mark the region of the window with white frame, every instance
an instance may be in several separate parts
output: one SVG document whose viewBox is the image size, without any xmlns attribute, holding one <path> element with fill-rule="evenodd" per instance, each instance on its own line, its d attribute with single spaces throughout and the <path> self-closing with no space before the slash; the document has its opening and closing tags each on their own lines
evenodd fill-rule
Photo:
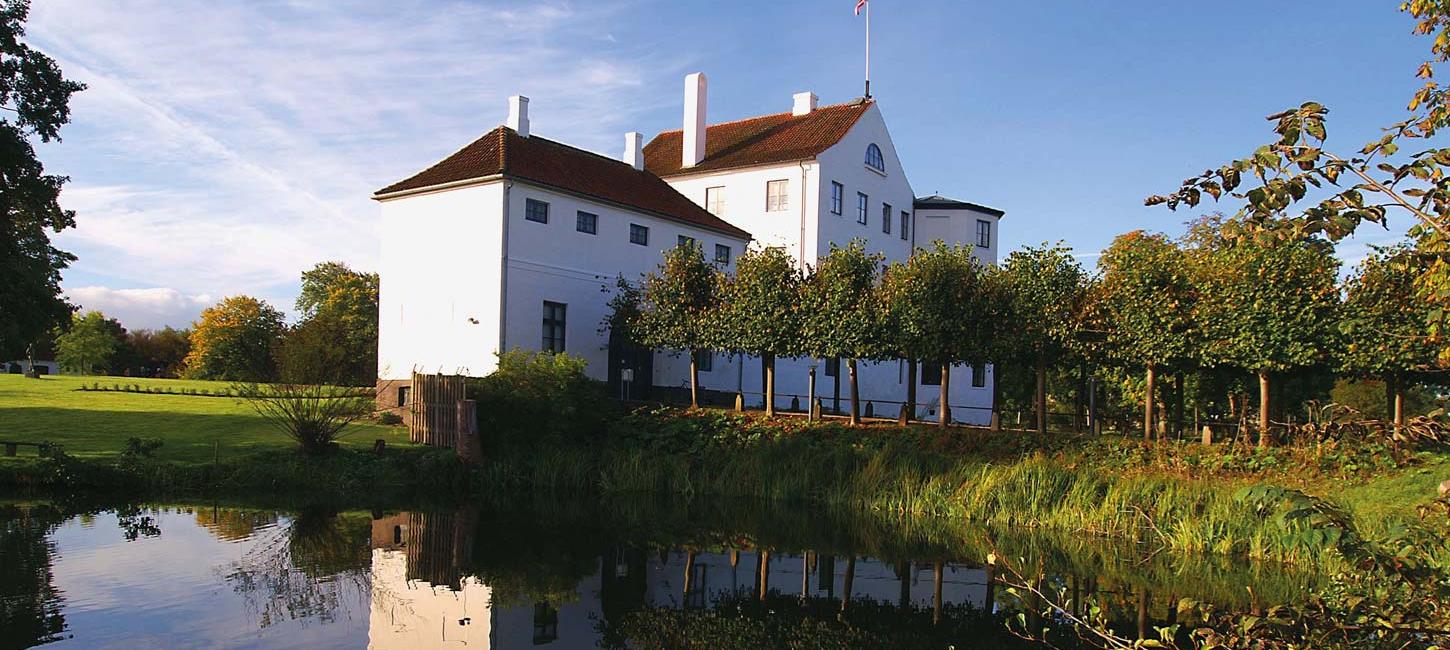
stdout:
<svg viewBox="0 0 1450 650">
<path fill-rule="evenodd" d="M 865 156 L 865 165 L 870 168 L 880 173 L 885 174 L 885 169 L 884 158 L 881 150 L 877 144 L 873 143 L 868 146 Z"/>
<path fill-rule="evenodd" d="M 892 230 L 892 215 L 893 211 L 891 205 L 883 203 L 882 208 L 882 232 L 886 234 L 890 234 Z"/>
<path fill-rule="evenodd" d="M 868 223 L 868 212 L 869 198 L 867 194 L 859 192 L 857 194 L 857 222 L 864 225 Z"/>
<path fill-rule="evenodd" d="M 767 182 L 766 211 L 782 211 L 789 209 L 788 186 L 788 180 L 773 180 Z"/>
<path fill-rule="evenodd" d="M 978 219 L 977 222 L 977 246 L 987 248 L 991 248 L 991 222 L 987 220 Z"/>
<path fill-rule="evenodd" d="M 724 187 L 707 187 L 705 195 L 706 199 L 705 204 L 706 210 L 717 216 L 723 216 L 725 211 Z"/>
<path fill-rule="evenodd" d="M 838 182 L 832 181 L 831 185 L 830 212 L 835 215 L 843 215 L 844 190 L 844 186 Z"/>
</svg>

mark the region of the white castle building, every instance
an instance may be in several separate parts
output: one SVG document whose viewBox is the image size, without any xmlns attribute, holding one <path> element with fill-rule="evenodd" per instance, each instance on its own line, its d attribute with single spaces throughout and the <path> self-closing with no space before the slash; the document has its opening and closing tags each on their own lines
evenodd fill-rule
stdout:
<svg viewBox="0 0 1450 650">
<path fill-rule="evenodd" d="M 498 352 L 513 349 L 564 351 L 587 359 L 591 376 L 608 382 L 616 394 L 645 397 L 652 387 L 687 386 L 689 361 L 676 351 L 638 351 L 611 341 L 603 324 L 616 277 L 634 281 L 657 267 L 667 250 L 685 241 L 698 244 L 726 272 L 746 246 L 782 246 L 806 269 L 831 248 L 858 239 L 890 260 L 901 260 L 936 240 L 971 245 L 981 261 L 995 264 L 1001 210 L 937 196 L 916 197 L 875 100 L 868 98 L 821 107 L 813 93 L 796 93 L 790 111 L 707 125 L 707 82 L 702 73 L 685 78 L 683 129 L 661 133 L 645 145 L 641 133 L 626 133 L 622 159 L 608 158 L 531 134 L 527 97 L 511 97 L 507 122 L 433 166 L 375 193 L 382 208 L 379 367 L 379 400 L 394 407 L 406 401 L 412 371 L 486 375 L 496 367 Z M 860 396 L 880 415 L 896 415 L 912 381 L 918 384 L 918 417 L 932 418 L 937 412 L 939 373 L 927 362 L 910 378 L 905 361 L 859 363 Z M 806 402 L 809 366 L 819 367 L 817 389 L 828 410 L 845 399 L 844 373 L 838 360 L 777 360 L 777 403 Z M 759 359 L 712 353 L 701 357 L 701 385 L 705 390 L 744 394 L 748 403 L 762 403 L 763 373 Z M 950 399 L 954 420 L 985 424 L 991 415 L 992 367 L 954 368 Z"/>
</svg>

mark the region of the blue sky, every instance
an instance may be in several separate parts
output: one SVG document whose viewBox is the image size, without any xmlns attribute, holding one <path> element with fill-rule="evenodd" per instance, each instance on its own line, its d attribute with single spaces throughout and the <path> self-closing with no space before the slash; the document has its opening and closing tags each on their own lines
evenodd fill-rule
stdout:
<svg viewBox="0 0 1450 650">
<path fill-rule="evenodd" d="M 226 295 L 249 292 L 290 311 L 299 273 L 319 260 L 340 259 L 365 270 L 376 267 L 374 190 L 430 164 L 503 121 L 508 94 L 528 94 L 534 132 L 615 156 L 626 130 L 654 133 L 680 127 L 682 75 L 699 70 L 710 76 L 710 122 L 788 110 L 793 92 L 812 90 L 830 104 L 861 94 L 863 21 L 851 14 L 852 0 L 708 2 L 649 0 L 554 2 L 331 2 L 320 0 L 257 2 L 42 0 L 33 7 L 29 39 L 91 88 L 76 97 L 63 143 L 39 148 L 47 167 L 72 179 L 61 199 L 79 222 L 57 242 L 80 256 L 63 283 L 75 302 L 119 316 L 128 327 L 184 326 L 206 305 Z M 1024 2 L 873 0 L 873 86 L 914 189 L 983 203 L 1008 211 L 1000 232 L 1003 248 L 1065 239 L 1089 266 L 1114 235 L 1139 227 L 1176 233 L 1192 214 L 1144 208 L 1143 196 L 1169 191 L 1184 177 L 1242 154 L 1268 139 L 1264 116 L 1312 98 L 1331 107 L 1330 145 L 1352 151 L 1401 114 L 1429 45 L 1392 3 L 1339 0 L 1227 1 L 1209 5 L 1160 1 Z M 1388 232 L 1375 228 L 1340 247 L 1346 261 L 1358 259 L 1366 244 L 1393 241 L 1409 224 L 1399 217 Z"/>
</svg>

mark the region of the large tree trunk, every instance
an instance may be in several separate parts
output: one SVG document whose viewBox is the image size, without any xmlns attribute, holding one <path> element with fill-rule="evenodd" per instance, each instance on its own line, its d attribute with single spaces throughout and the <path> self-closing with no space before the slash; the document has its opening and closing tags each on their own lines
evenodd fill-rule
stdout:
<svg viewBox="0 0 1450 650">
<path fill-rule="evenodd" d="M 1270 382 L 1268 370 L 1260 370 L 1258 374 L 1260 398 L 1258 421 L 1259 435 L 1258 444 L 1261 448 L 1271 446 L 1272 440 L 1270 429 Z"/>
<path fill-rule="evenodd" d="M 1036 382 L 1035 405 L 1037 420 L 1036 425 L 1039 434 L 1046 434 L 1048 429 L 1047 396 L 1047 361 L 1045 355 L 1038 353 L 1036 367 Z"/>
<path fill-rule="evenodd" d="M 949 400 L 950 370 L 951 366 L 949 362 L 944 362 L 941 364 L 940 393 L 940 404 L 938 422 L 939 428 L 945 429 L 950 421 L 951 418 Z"/>
<path fill-rule="evenodd" d="M 915 418 L 915 411 L 917 400 L 917 361 L 914 359 L 908 359 L 907 364 L 908 371 L 907 386 L 907 418 L 909 422 Z"/>
<path fill-rule="evenodd" d="M 762 362 L 764 366 L 765 372 L 764 398 L 765 410 L 767 417 L 774 417 L 776 413 L 775 406 L 775 355 L 768 353 L 762 356 Z"/>
<path fill-rule="evenodd" d="M 1154 363 L 1147 364 L 1144 406 L 1144 425 L 1143 433 L 1145 442 L 1153 439 L 1154 428 L 1155 402 L 1156 368 Z"/>
<path fill-rule="evenodd" d="M 699 372 L 696 351 L 690 348 L 689 352 L 690 360 L 689 364 L 690 382 L 690 404 L 692 408 L 699 408 L 698 388 L 699 384 Z"/>
<path fill-rule="evenodd" d="M 859 392 L 857 370 L 857 360 L 852 358 L 847 361 L 849 378 L 850 402 L 850 423 L 853 425 L 861 425 L 859 399 Z"/>
</svg>

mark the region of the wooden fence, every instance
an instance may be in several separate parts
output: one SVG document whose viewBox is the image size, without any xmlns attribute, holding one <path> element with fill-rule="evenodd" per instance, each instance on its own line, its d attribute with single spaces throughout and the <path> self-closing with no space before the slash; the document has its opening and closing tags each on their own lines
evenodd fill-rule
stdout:
<svg viewBox="0 0 1450 650">
<path fill-rule="evenodd" d="M 475 401 L 466 399 L 465 377 L 458 375 L 430 375 L 413 373 L 410 401 L 408 405 L 410 441 L 421 444 L 453 448 L 468 462 L 479 461 L 481 454 Z"/>
</svg>

